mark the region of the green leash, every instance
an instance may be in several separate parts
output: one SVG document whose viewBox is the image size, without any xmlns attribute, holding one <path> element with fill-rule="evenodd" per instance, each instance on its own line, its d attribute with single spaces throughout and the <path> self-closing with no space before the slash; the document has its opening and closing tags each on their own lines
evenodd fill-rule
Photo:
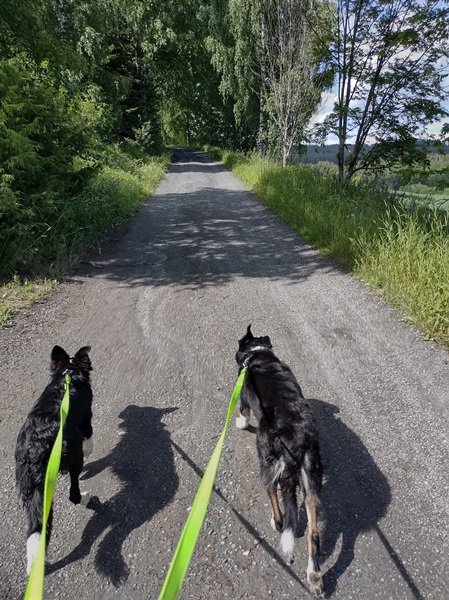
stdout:
<svg viewBox="0 0 449 600">
<path fill-rule="evenodd" d="M 243 368 L 239 376 L 232 394 L 224 427 L 222 433 L 203 476 L 181 536 L 158 600 L 175 600 L 178 595 L 192 556 L 200 530 L 204 520 L 213 486 L 221 454 L 227 427 L 231 417 L 242 388 L 245 375 L 247 369 Z"/>
<path fill-rule="evenodd" d="M 65 374 L 65 390 L 60 409 L 60 424 L 58 433 L 51 452 L 45 478 L 43 508 L 43 521 L 37 554 L 34 560 L 32 567 L 24 600 L 41 600 L 43 595 L 46 540 L 46 526 L 52 503 L 54 490 L 59 469 L 62 450 L 63 432 L 64 424 L 68 413 L 69 407 L 70 387 L 71 379 L 69 374 Z"/>
</svg>

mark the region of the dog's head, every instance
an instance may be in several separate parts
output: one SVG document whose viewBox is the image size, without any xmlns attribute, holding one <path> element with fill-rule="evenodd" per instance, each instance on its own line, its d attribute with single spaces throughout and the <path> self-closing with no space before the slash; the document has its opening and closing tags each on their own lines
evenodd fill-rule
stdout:
<svg viewBox="0 0 449 600">
<path fill-rule="evenodd" d="M 256 337 L 252 334 L 251 329 L 251 325 L 249 325 L 246 333 L 244 337 L 239 340 L 239 348 L 236 354 L 236 358 L 237 364 L 241 367 L 243 367 L 245 361 L 251 354 L 253 352 L 260 349 L 271 349 L 272 345 L 269 336 Z"/>
<path fill-rule="evenodd" d="M 88 353 L 92 350 L 90 346 L 82 347 L 72 358 L 67 354 L 64 349 L 59 346 L 54 346 L 51 355 L 51 371 L 53 375 L 62 374 L 66 369 L 82 375 L 87 376 L 92 369 L 91 362 Z"/>
</svg>

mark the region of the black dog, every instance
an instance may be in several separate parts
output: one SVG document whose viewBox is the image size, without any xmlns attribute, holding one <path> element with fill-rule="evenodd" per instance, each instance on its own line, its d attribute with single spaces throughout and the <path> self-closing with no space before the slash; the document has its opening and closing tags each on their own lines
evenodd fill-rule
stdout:
<svg viewBox="0 0 449 600">
<path fill-rule="evenodd" d="M 258 421 L 257 446 L 262 480 L 266 486 L 273 510 L 272 526 L 282 532 L 281 547 L 287 559 L 291 560 L 294 544 L 294 538 L 298 530 L 299 520 L 296 490 L 298 486 L 304 493 L 308 523 L 308 557 L 307 579 L 311 592 L 320 596 L 322 589 L 322 578 L 320 570 L 319 537 L 317 526 L 317 509 L 322 482 L 322 469 L 316 424 L 310 406 L 304 398 L 300 387 L 289 367 L 275 356 L 269 336 L 254 337 L 248 325 L 247 333 L 239 342 L 239 349 L 235 356 L 240 369 L 248 367 L 240 401 L 240 414 L 235 425 L 242 430 L 248 428 L 251 409 Z M 281 490 L 285 513 L 283 517 L 279 504 L 277 492 L 278 484 Z"/>
<path fill-rule="evenodd" d="M 60 419 L 60 406 L 63 398 L 65 386 L 65 371 L 71 376 L 69 409 L 63 432 L 63 447 L 60 466 L 60 472 L 69 472 L 71 481 L 69 498 L 72 503 L 87 505 L 90 495 L 80 493 L 79 478 L 83 465 L 83 461 L 92 451 L 92 392 L 90 382 L 91 363 L 88 354 L 90 347 L 82 347 L 72 359 L 60 346 L 54 346 L 51 355 L 51 380 L 33 407 L 19 433 L 15 452 L 16 468 L 16 482 L 28 520 L 27 549 L 27 571 L 29 575 L 38 547 L 42 528 L 44 483 L 49 457 L 59 429 Z M 50 510 L 46 531 L 46 542 L 49 542 L 52 526 L 52 510 Z"/>
</svg>

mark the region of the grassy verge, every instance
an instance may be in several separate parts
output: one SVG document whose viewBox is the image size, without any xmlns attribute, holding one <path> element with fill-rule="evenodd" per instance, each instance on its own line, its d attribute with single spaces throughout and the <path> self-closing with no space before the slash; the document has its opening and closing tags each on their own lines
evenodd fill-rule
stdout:
<svg viewBox="0 0 449 600">
<path fill-rule="evenodd" d="M 35 214 L 35 223 L 27 236 L 17 237 L 18 242 L 5 249 L 5 254 L 9 259 L 9 269 L 3 272 L 0 288 L 0 326 L 7 324 L 13 314 L 25 306 L 42 298 L 70 268 L 77 264 L 87 249 L 109 230 L 131 216 L 155 190 L 170 164 L 170 152 L 158 157 L 145 155 L 137 149 L 114 146 L 103 150 L 101 157 L 101 167 L 93 169 L 76 194 L 62 202 L 44 215 Z M 80 163 L 80 171 L 90 166 Z M 17 226 L 19 230 L 23 224 L 18 221 Z"/>
<path fill-rule="evenodd" d="M 447 212 L 420 208 L 413 209 L 394 195 L 372 187 L 356 184 L 342 190 L 335 177 L 321 175 L 306 166 L 287 167 L 283 169 L 269 161 L 254 157 L 208 147 L 204 149 L 229 166 L 239 178 L 249 186 L 267 206 L 308 241 L 365 282 L 405 314 L 405 318 L 413 322 L 429 339 L 433 339 L 449 348 L 449 225 Z"/>
<path fill-rule="evenodd" d="M 356 272 L 365 281 L 406 314 L 406 318 L 415 324 L 430 339 L 434 339 L 449 348 L 449 228 L 448 215 L 435 212 L 424 215 L 395 208 L 386 212 L 383 224 L 377 235 L 360 248 Z"/>
<path fill-rule="evenodd" d="M 39 278 L 35 278 L 31 281 L 25 278 L 21 280 L 16 276 L 9 283 L 0 286 L 0 327 L 7 325 L 13 316 L 22 309 L 42 299 L 57 283 L 57 279 Z"/>
</svg>

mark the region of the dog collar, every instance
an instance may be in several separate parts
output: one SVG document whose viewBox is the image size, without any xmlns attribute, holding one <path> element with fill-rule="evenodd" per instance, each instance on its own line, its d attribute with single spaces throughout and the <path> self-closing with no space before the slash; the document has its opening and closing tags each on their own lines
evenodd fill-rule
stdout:
<svg viewBox="0 0 449 600">
<path fill-rule="evenodd" d="M 257 351 L 262 350 L 268 350 L 270 349 L 265 346 L 257 346 L 248 351 L 250 352 L 250 354 L 242 363 L 244 368 L 247 368 L 249 360 L 252 358 L 251 354 Z"/>
<path fill-rule="evenodd" d="M 250 351 L 250 352 L 254 352 L 260 350 L 266 350 L 270 349 L 265 346 L 257 346 L 253 348 Z"/>
</svg>

